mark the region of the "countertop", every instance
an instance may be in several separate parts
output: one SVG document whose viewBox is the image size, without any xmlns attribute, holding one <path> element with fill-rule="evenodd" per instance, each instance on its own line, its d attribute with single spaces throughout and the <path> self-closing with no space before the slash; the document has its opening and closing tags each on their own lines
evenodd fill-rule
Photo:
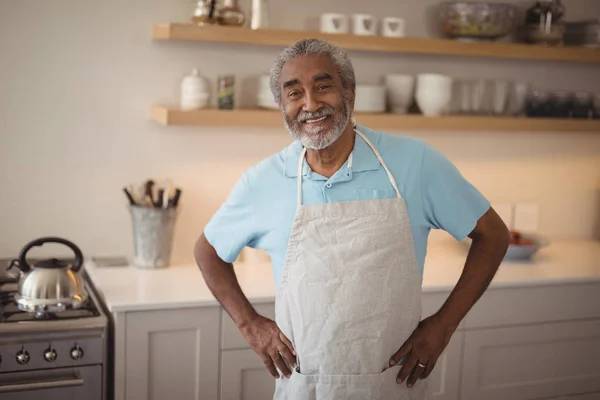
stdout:
<svg viewBox="0 0 600 400">
<path fill-rule="evenodd" d="M 111 312 L 120 312 L 136 310 L 163 309 L 202 306 L 215 306 L 219 304 L 206 285 L 199 269 L 196 265 L 174 265 L 164 269 L 142 270 L 129 265 L 105 267 L 96 266 L 93 261 L 87 261 L 83 266 Z M 520 287 L 600 281 L 600 241 L 564 240 L 551 240 L 551 244 L 538 252 L 530 262 L 503 262 L 488 290 L 510 287 Z M 442 292 L 450 292 L 461 275 L 468 248 L 464 243 L 449 242 L 429 244 L 424 270 L 423 285 L 423 293 Z M 251 302 L 256 304 L 275 301 L 275 286 L 270 263 L 244 264 L 233 264 L 242 289 Z"/>
</svg>

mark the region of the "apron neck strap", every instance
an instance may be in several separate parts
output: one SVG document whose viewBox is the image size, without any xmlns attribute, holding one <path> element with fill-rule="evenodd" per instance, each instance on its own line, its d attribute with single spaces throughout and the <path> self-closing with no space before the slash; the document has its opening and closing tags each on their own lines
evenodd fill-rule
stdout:
<svg viewBox="0 0 600 400">
<path fill-rule="evenodd" d="M 375 155 L 386 172 L 389 180 L 395 191 L 397 196 L 400 200 L 402 197 L 398 188 L 395 180 L 384 161 L 380 154 L 371 142 L 367 138 L 364 134 L 359 131 L 355 129 L 355 133 L 362 138 L 365 142 L 371 149 Z M 303 147 L 301 154 L 299 158 L 298 169 L 297 181 L 298 189 L 297 191 L 298 195 L 298 207 L 302 206 L 302 173 L 304 162 L 306 155 L 307 151 L 306 147 Z M 351 152 L 348 158 L 347 168 L 351 168 L 353 161 L 353 152 Z"/>
</svg>

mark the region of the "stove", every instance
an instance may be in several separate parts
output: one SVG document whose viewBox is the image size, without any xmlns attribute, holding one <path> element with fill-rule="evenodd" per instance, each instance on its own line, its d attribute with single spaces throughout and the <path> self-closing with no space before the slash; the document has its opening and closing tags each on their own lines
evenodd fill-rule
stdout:
<svg viewBox="0 0 600 400">
<path fill-rule="evenodd" d="M 19 271 L 14 268 L 7 271 L 11 260 L 7 259 L 0 259 L 0 399 L 5 400 L 31 400 L 43 398 L 47 400 L 70 398 L 81 400 L 105 400 L 107 396 L 107 384 L 108 319 L 89 282 L 85 281 L 88 298 L 81 308 L 51 313 L 38 313 L 23 311 L 18 308 L 15 299 L 18 289 Z"/>
</svg>

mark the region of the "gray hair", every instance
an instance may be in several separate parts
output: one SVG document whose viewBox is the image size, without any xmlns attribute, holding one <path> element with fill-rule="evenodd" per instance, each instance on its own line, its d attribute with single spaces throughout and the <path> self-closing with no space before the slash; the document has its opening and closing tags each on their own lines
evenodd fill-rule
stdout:
<svg viewBox="0 0 600 400">
<path fill-rule="evenodd" d="M 270 86 L 275 102 L 281 106 L 281 92 L 280 81 L 282 68 L 285 63 L 297 57 L 315 55 L 328 55 L 334 64 L 341 79 L 342 87 L 347 90 L 348 88 L 354 90 L 356 83 L 354 71 L 350 58 L 345 50 L 328 42 L 318 39 L 310 38 L 301 40 L 289 47 L 283 50 L 277 57 L 270 71 Z"/>
</svg>

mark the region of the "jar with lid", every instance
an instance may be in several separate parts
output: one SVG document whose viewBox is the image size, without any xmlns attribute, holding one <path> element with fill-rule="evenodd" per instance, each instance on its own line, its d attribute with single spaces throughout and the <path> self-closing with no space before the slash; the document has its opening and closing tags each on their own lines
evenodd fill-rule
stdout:
<svg viewBox="0 0 600 400">
<path fill-rule="evenodd" d="M 194 68 L 191 73 L 182 80 L 181 87 L 181 92 L 180 105 L 182 110 L 189 110 L 205 108 L 209 102 L 209 94 L 207 80 L 200 76 L 198 69 Z"/>
<path fill-rule="evenodd" d="M 563 41 L 565 33 L 565 26 L 564 22 L 565 8 L 560 0 L 540 0 L 526 11 L 525 18 L 525 38 L 527 42 L 536 44 L 551 45 L 560 45 Z"/>
<path fill-rule="evenodd" d="M 234 95 L 235 79 L 234 75 L 220 75 L 218 78 L 218 108 L 232 110 L 234 107 Z"/>
<path fill-rule="evenodd" d="M 192 18 L 191 18 L 193 22 L 201 26 L 210 25 L 217 23 L 219 19 L 219 10 L 217 6 L 217 0 L 198 0 L 195 6 L 194 12 Z"/>
<path fill-rule="evenodd" d="M 224 4 L 219 10 L 218 22 L 220 25 L 233 26 L 242 26 L 246 19 L 244 14 L 239 8 L 237 0 L 224 0 Z"/>
</svg>

